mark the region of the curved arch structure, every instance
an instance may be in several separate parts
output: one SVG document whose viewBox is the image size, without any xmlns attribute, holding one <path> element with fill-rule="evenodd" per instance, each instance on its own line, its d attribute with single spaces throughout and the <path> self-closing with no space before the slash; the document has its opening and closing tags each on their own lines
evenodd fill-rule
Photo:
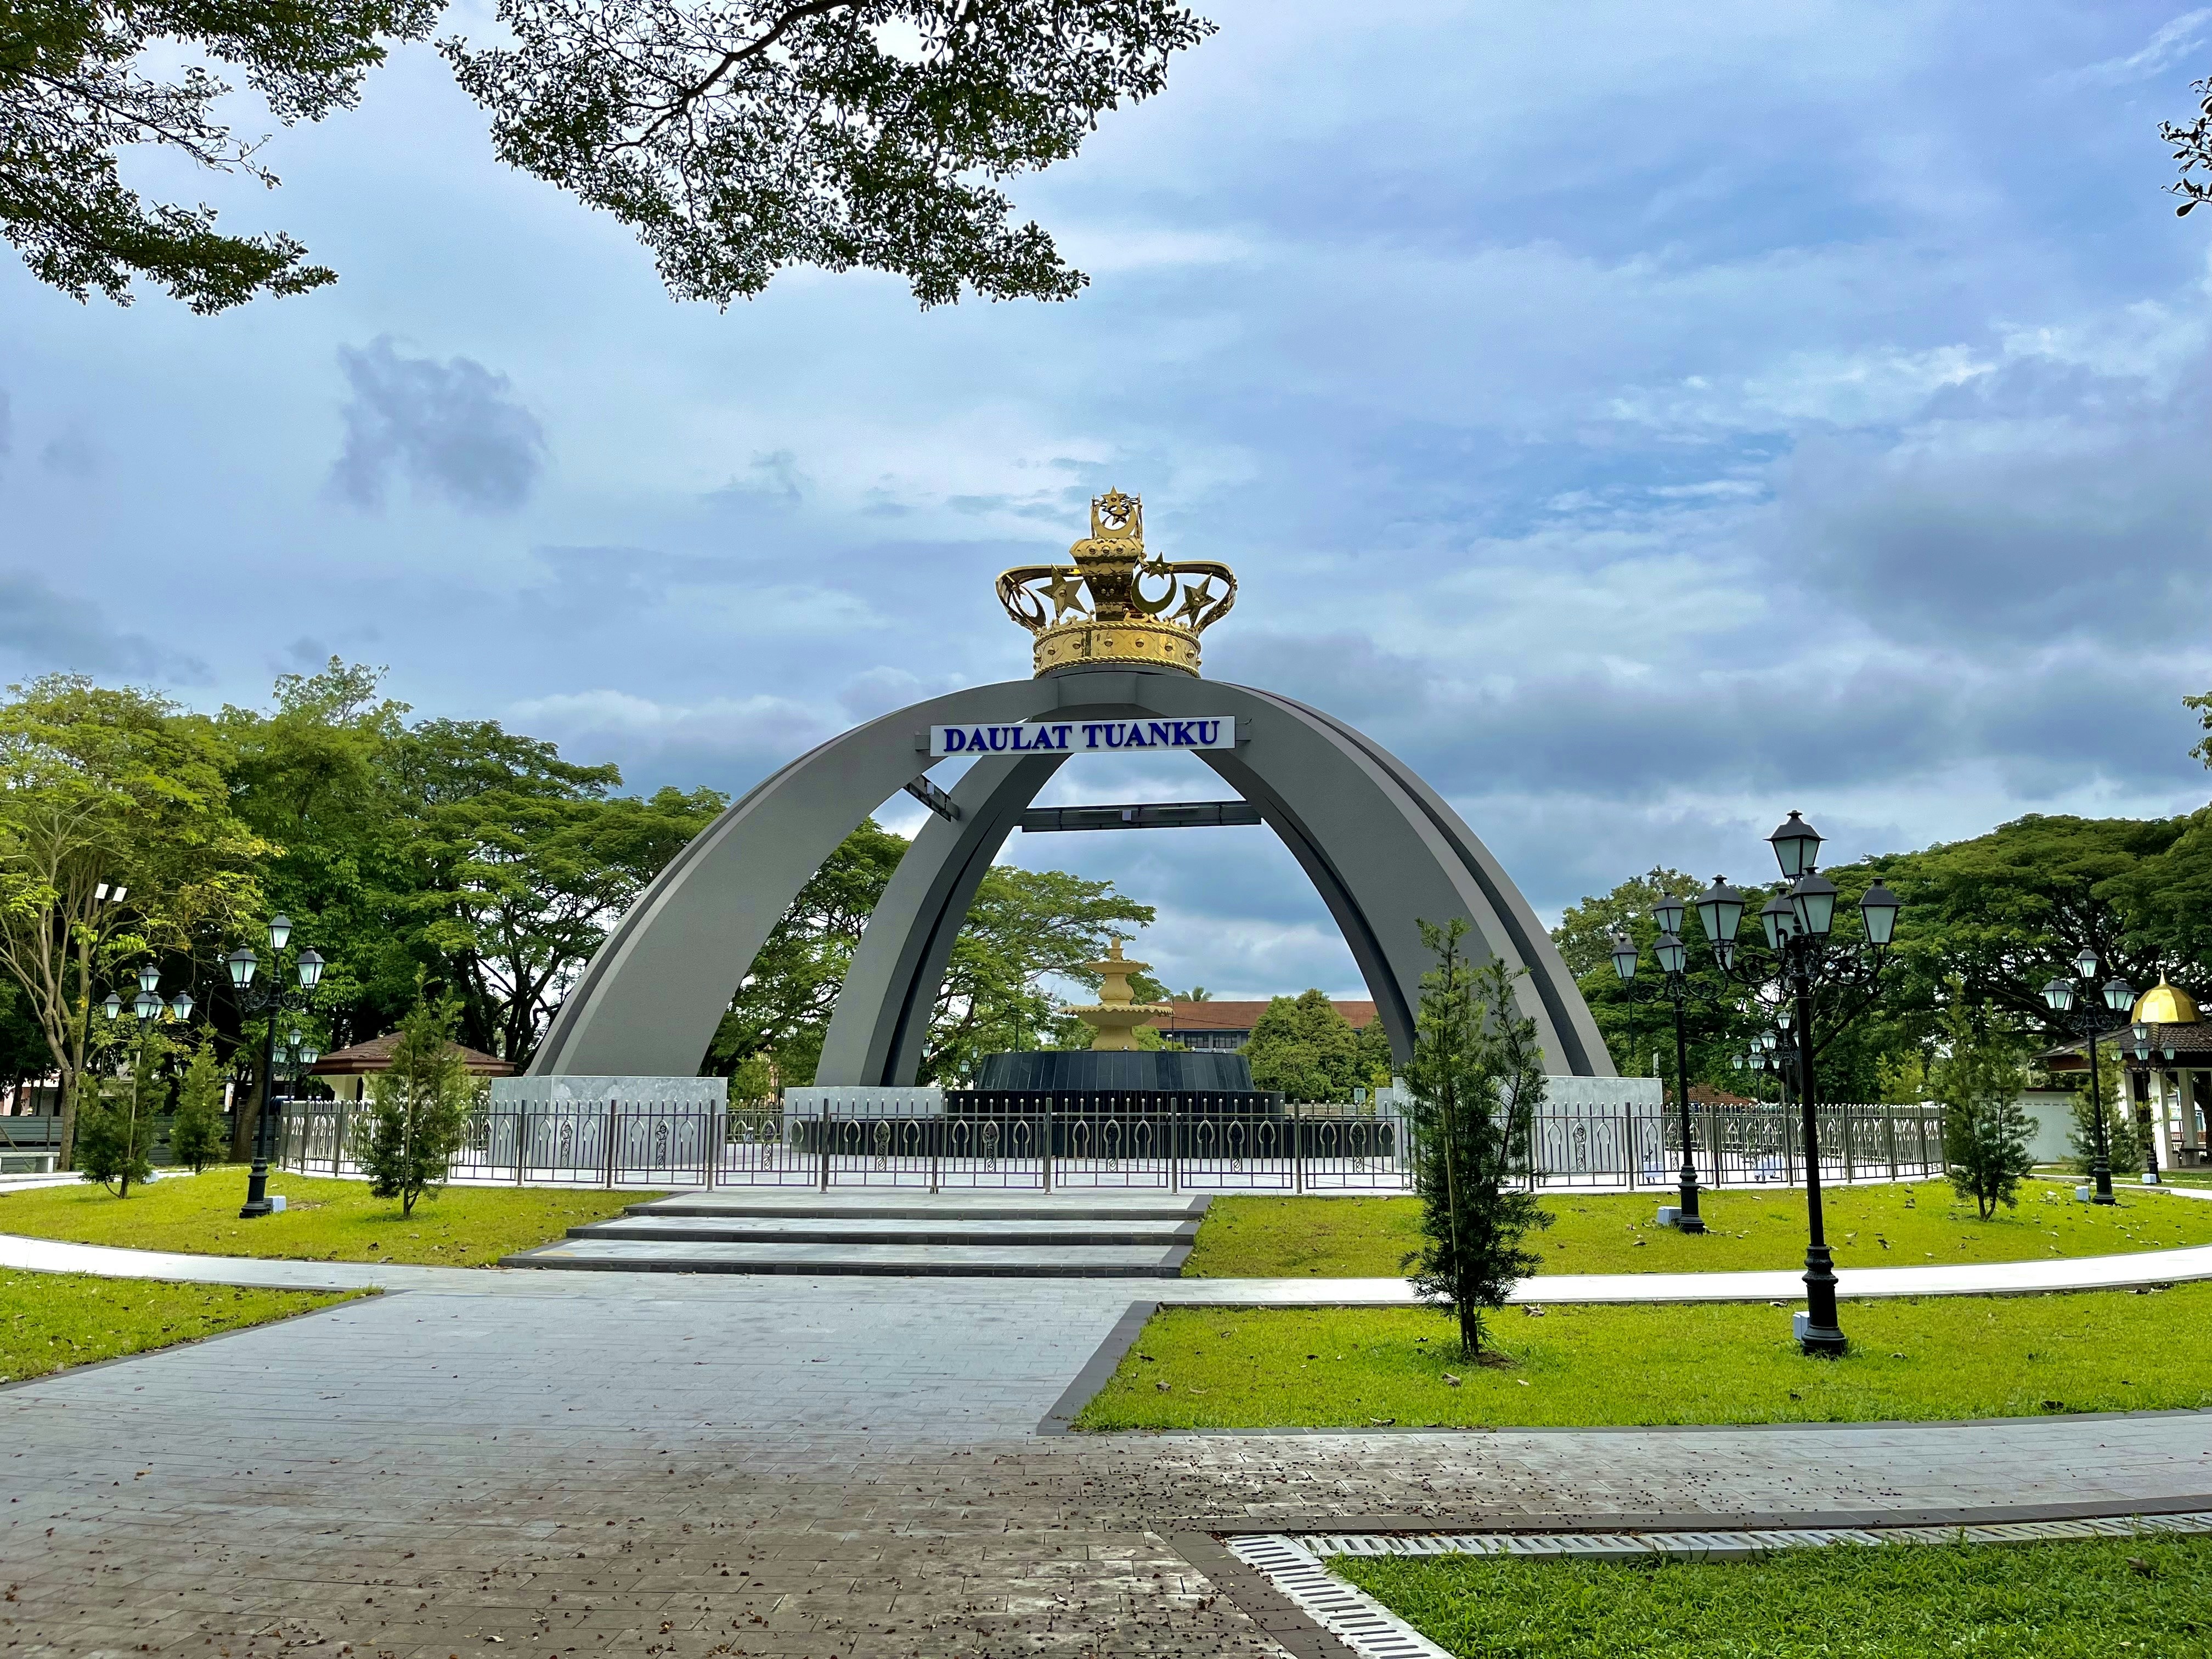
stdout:
<svg viewBox="0 0 2212 1659">
<path fill-rule="evenodd" d="M 568 995 L 530 1069 L 534 1075 L 656 1075 L 696 1069 L 734 988 L 802 885 L 861 818 L 927 766 L 927 727 L 1052 717 L 1070 720 L 1232 714 L 1238 721 L 1239 747 L 1198 755 L 1257 810 L 1301 864 L 1342 930 L 1401 1063 L 1411 1053 L 1419 977 L 1432 962 L 1420 945 L 1418 921 L 1467 920 L 1476 956 L 1494 955 L 1528 970 L 1517 990 L 1555 1073 L 1611 1076 L 1613 1068 L 1580 993 L 1528 903 L 1463 821 L 1410 769 L 1357 731 L 1308 706 L 1263 691 L 1158 672 L 1077 672 L 963 690 L 888 714 L 831 740 L 760 783 L 684 850 L 623 919 Z M 825 1042 L 817 1081 L 836 1086 L 911 1084 L 953 942 L 981 878 L 1024 811 L 1061 763 L 1059 756 L 979 760 L 952 791 L 957 819 L 931 818 L 899 866 L 857 950 Z"/>
</svg>

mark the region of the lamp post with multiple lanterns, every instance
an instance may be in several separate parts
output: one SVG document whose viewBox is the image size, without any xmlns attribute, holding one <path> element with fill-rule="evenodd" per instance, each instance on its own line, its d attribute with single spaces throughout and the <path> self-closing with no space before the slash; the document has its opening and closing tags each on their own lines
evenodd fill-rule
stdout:
<svg viewBox="0 0 2212 1659">
<path fill-rule="evenodd" d="M 134 1149 L 137 1146 L 138 1087 L 144 1064 L 145 1048 L 154 1022 L 165 1010 L 165 1005 L 158 992 L 161 969 L 150 960 L 140 967 L 137 975 L 139 989 L 131 1006 L 138 1024 L 136 1061 L 132 1066 L 130 1143 Z M 195 1001 L 187 991 L 179 991 L 166 1008 L 180 1024 L 189 1020 Z M 111 1023 L 119 1018 L 124 1006 L 120 995 L 112 990 L 100 1006 Z M 127 1163 L 122 1176 L 121 1194 L 127 1196 L 130 1182 Z"/>
<path fill-rule="evenodd" d="M 1787 886 L 1759 912 L 1766 946 L 1737 943 L 1747 899 L 1721 876 L 1693 901 L 1719 972 L 1740 984 L 1771 990 L 1779 1037 L 1761 1040 L 1758 1054 L 1793 1062 L 1806 1174 L 1808 1239 L 1805 1266 L 1808 1310 L 1800 1343 L 1807 1354 L 1832 1358 L 1848 1346 L 1839 1326 L 1832 1254 L 1826 1242 L 1820 1171 L 1814 1016 L 1822 993 L 1859 991 L 1869 1006 L 1893 938 L 1899 901 L 1881 882 L 1875 882 L 1858 900 L 1863 939 L 1855 943 L 1833 939 L 1839 889 L 1817 869 L 1821 836 L 1794 811 L 1768 839 Z M 1662 966 L 1680 959 L 1680 927 L 1685 907 L 1670 900 L 1654 913 L 1661 930 Z"/>
<path fill-rule="evenodd" d="M 1686 908 L 1679 897 L 1665 896 L 1652 912 L 1660 930 L 1655 952 L 1663 975 L 1661 992 L 1672 1007 L 1676 1052 L 1676 1090 L 1682 1163 L 1679 1174 L 1679 1209 L 1675 1225 L 1684 1233 L 1702 1234 L 1706 1231 L 1699 1209 L 1699 1190 L 1694 1161 L 1686 1058 L 1686 1004 L 1694 993 L 1688 979 L 1687 949 L 1679 934 Z M 1638 981 L 1638 951 L 1633 939 L 1625 931 L 1614 935 L 1610 955 L 1619 979 L 1633 994 Z"/>
<path fill-rule="evenodd" d="M 280 914 L 270 920 L 267 930 L 273 959 L 270 977 L 257 989 L 254 983 L 260 962 L 252 950 L 242 945 L 225 959 L 242 1015 L 268 1014 L 264 1059 L 262 1097 L 257 1123 L 246 1201 L 240 1212 L 241 1218 L 251 1218 L 270 1214 L 274 1207 L 266 1193 L 268 1166 L 271 1158 L 276 1123 L 275 1089 L 278 1048 L 277 1025 L 282 1013 L 304 1012 L 321 973 L 325 960 L 312 948 L 301 951 L 295 964 L 300 994 L 295 997 L 282 984 L 279 969 L 292 932 L 289 919 Z M 291 1032 L 288 1047 L 295 1057 L 307 1052 L 297 1031 Z"/>
<path fill-rule="evenodd" d="M 2075 981 L 2060 974 L 2042 987 L 2042 994 L 2058 1025 L 2085 1037 L 2090 1071 L 2093 1133 L 2093 1203 L 2109 1206 L 2117 1203 L 2112 1187 L 2109 1146 L 2098 1057 L 2098 1039 L 2117 1027 L 2107 1027 L 2094 1005 L 2078 996 Z M 2124 1016 L 2131 1008 L 2136 996 L 2131 985 L 2117 975 L 2099 988 L 2106 1010 Z M 2074 961 L 2076 977 L 2086 984 L 2093 982 L 2100 964 L 2095 951 L 2085 946 Z M 2144 1028 L 2136 1027 L 2138 1037 Z"/>
</svg>

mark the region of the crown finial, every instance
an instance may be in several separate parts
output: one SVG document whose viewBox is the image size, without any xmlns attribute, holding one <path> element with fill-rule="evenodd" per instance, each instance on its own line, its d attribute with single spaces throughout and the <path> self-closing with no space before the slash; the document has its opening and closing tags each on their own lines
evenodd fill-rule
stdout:
<svg viewBox="0 0 2212 1659">
<path fill-rule="evenodd" d="M 1018 567 L 1000 575 L 996 592 L 1011 618 L 1036 635 L 1035 670 L 1038 676 L 1104 665 L 1198 674 L 1200 633 L 1232 608 L 1237 580 L 1228 566 L 1212 561 L 1171 562 L 1147 552 L 1144 544 L 1142 499 L 1111 488 L 1091 501 L 1091 535 L 1071 546 L 1072 563 Z"/>
</svg>

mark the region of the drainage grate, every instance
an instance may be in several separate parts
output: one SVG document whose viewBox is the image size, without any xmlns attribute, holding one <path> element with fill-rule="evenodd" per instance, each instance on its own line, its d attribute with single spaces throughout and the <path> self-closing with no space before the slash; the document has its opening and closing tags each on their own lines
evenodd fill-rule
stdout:
<svg viewBox="0 0 2212 1659">
<path fill-rule="evenodd" d="M 1330 1574 L 1299 1540 L 1283 1534 L 1248 1534 L 1224 1539 L 1224 1546 L 1239 1559 L 1263 1574 L 1301 1609 L 1364 1659 L 1452 1659 L 1448 1650 L 1432 1643 L 1366 1594 Z"/>
</svg>

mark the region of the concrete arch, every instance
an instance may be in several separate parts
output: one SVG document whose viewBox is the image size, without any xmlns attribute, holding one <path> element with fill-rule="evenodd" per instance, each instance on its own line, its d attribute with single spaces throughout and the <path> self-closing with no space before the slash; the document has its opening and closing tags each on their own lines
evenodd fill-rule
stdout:
<svg viewBox="0 0 2212 1659">
<path fill-rule="evenodd" d="M 1470 921 L 1477 956 L 1497 954 L 1530 970 L 1518 988 L 1524 1012 L 1535 1020 L 1554 1070 L 1609 1076 L 1613 1066 L 1578 991 L 1540 924 L 1492 857 L 1453 811 L 1409 769 L 1353 729 L 1296 702 L 1252 689 L 1156 674 L 1082 675 L 1097 701 L 1062 702 L 1060 715 L 1103 719 L 1151 714 L 1233 714 L 1251 741 L 1233 751 L 1202 751 L 1197 756 L 1258 810 L 1307 873 L 1345 936 L 1401 1062 L 1411 1052 L 1419 979 L 1431 961 L 1419 942 L 1419 919 Z M 1055 759 L 978 763 L 954 792 L 961 818 L 926 825 L 886 891 L 853 963 L 826 1040 L 817 1079 L 840 1086 L 912 1083 L 922 1053 L 923 1018 L 941 983 L 954 939 L 981 877 L 1027 805 L 1060 763 Z"/>
<path fill-rule="evenodd" d="M 535 1075 L 665 1074 L 696 1067 L 733 988 L 801 886 L 861 817 L 927 765 L 927 727 L 1032 719 L 1234 714 L 1245 744 L 1200 757 L 1258 809 L 1304 868 L 1344 933 L 1400 1055 L 1409 1052 L 1419 976 L 1429 964 L 1416 919 L 1469 921 L 1475 950 L 1528 969 L 1518 993 L 1557 1073 L 1610 1076 L 1613 1069 L 1579 992 L 1529 907 L 1469 829 L 1408 769 L 1351 728 L 1299 703 L 1255 690 L 1155 672 L 1073 673 L 977 688 L 915 705 L 843 733 L 763 781 L 684 850 L 626 915 L 570 994 L 531 1068 Z M 992 858 L 1059 760 L 1041 757 L 978 762 L 952 793 L 961 817 L 926 825 L 870 921 L 828 1034 L 818 1081 L 841 1086 L 911 1081 L 921 1053 L 921 1017 L 934 999 L 960 922 Z"/>
</svg>

